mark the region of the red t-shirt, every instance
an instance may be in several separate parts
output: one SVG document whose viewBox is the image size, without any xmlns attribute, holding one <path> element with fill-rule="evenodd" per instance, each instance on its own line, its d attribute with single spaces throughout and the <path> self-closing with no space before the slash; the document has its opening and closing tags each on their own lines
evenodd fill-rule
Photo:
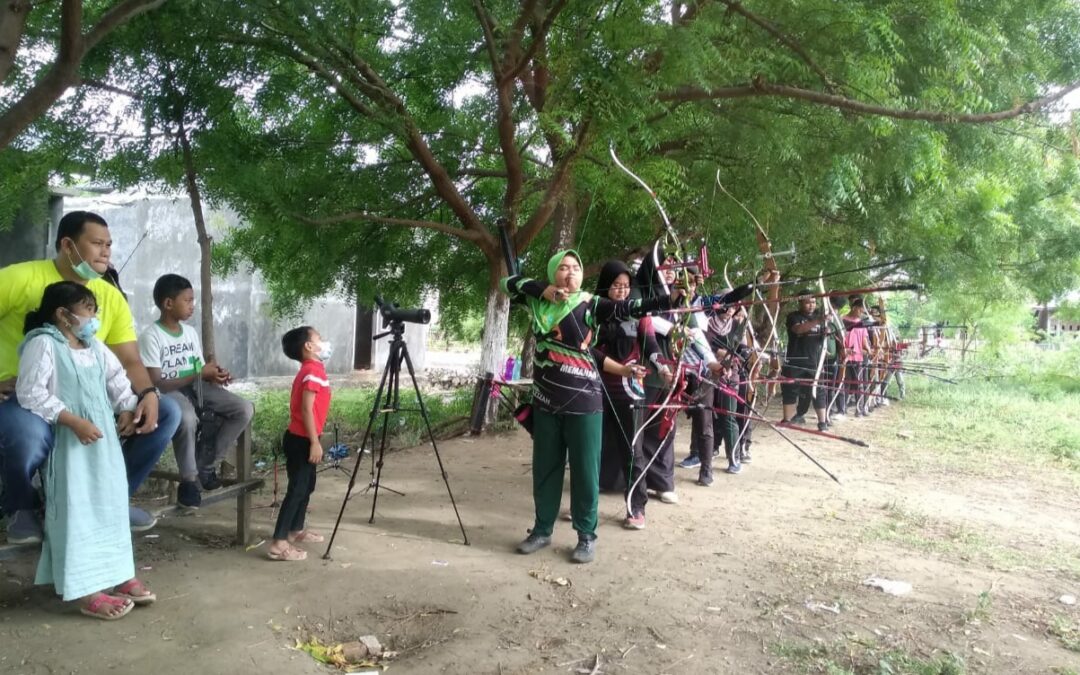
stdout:
<svg viewBox="0 0 1080 675">
<path fill-rule="evenodd" d="M 290 402 L 290 421 L 287 429 L 292 434 L 307 438 L 307 432 L 304 424 L 302 403 L 304 391 L 311 391 L 316 392 L 313 409 L 317 434 L 322 434 L 331 400 L 331 392 L 324 364 L 317 360 L 309 360 L 303 362 L 299 371 L 295 377 L 292 386 Z"/>
</svg>

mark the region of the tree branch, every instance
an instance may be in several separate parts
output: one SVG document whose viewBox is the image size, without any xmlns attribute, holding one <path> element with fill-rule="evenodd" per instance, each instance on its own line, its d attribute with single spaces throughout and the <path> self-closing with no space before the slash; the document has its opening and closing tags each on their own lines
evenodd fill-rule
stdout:
<svg viewBox="0 0 1080 675">
<path fill-rule="evenodd" d="M 549 185 L 538 207 L 526 223 L 514 236 L 514 246 L 517 251 L 524 251 L 547 222 L 558 203 L 560 195 L 566 186 L 574 163 L 584 149 L 586 138 L 591 126 L 591 120 L 587 118 L 581 124 L 575 134 L 575 140 L 574 144 L 557 163 Z"/>
<path fill-rule="evenodd" d="M 163 4 L 166 0 L 126 0 L 116 5 L 102 15 L 92 30 L 84 37 L 82 33 L 82 0 L 64 0 L 61 9 L 61 32 L 56 59 L 44 75 L 19 99 L 0 115 L 0 151 L 5 148 L 35 121 L 47 112 L 50 106 L 70 87 L 77 83 L 79 67 L 87 52 L 109 33 L 135 16 L 151 10 Z"/>
<path fill-rule="evenodd" d="M 685 12 L 679 17 L 675 23 L 681 26 L 685 26 L 692 22 L 704 7 L 710 4 L 710 0 L 701 0 L 689 4 Z"/>
<path fill-rule="evenodd" d="M 4 0 L 0 5 L 0 84 L 6 79 L 14 66 L 18 48 L 25 29 L 26 21 L 32 6 L 31 0 Z"/>
<path fill-rule="evenodd" d="M 1039 111 L 1056 102 L 1080 87 L 1080 82 L 1072 83 L 1053 94 L 1021 104 L 1009 109 L 986 113 L 974 114 L 924 110 L 908 110 L 868 104 L 854 99 L 798 87 L 765 83 L 759 76 L 751 85 L 724 87 L 710 90 L 687 86 L 659 94 L 658 99 L 662 101 L 692 101 L 762 97 L 770 96 L 804 101 L 864 115 L 879 116 L 901 119 L 948 123 L 965 123 L 974 124 L 996 122 Z"/>
<path fill-rule="evenodd" d="M 482 0 L 473 0 L 473 6 L 479 22 L 481 26 L 484 37 L 485 46 L 497 78 L 501 70 L 501 66 L 498 54 L 498 46 L 494 34 L 494 26 L 492 18 L 484 6 Z"/>
<path fill-rule="evenodd" d="M 142 94 L 125 89 L 99 80 L 88 78 L 81 78 L 72 84 L 75 86 L 86 86 L 91 88 L 118 94 L 137 100 L 143 100 Z"/>
<path fill-rule="evenodd" d="M 745 8 L 738 0 L 719 0 L 731 10 L 741 15 L 773 36 L 780 42 L 800 57 L 803 62 L 815 72 L 822 81 L 827 91 L 831 93 L 835 90 L 835 84 L 824 70 L 816 63 L 799 43 L 779 29 L 776 25 Z"/>
<path fill-rule="evenodd" d="M 351 211 L 323 218 L 312 218 L 296 214 L 292 215 L 298 220 L 307 224 L 317 226 L 338 224 L 357 221 L 404 226 L 414 228 L 434 230 L 470 241 L 480 243 L 483 238 L 481 234 L 467 229 L 433 221 L 409 219 L 379 216 L 363 211 Z"/>
<path fill-rule="evenodd" d="M 133 18 L 157 8 L 164 4 L 167 0 L 124 0 L 103 14 L 95 25 L 86 36 L 84 42 L 85 51 L 92 49 L 102 38 Z"/>
<path fill-rule="evenodd" d="M 567 4 L 567 0 L 556 0 L 538 27 L 526 51 L 517 59 L 517 63 L 502 75 L 505 79 L 512 80 L 519 76 L 535 57 L 540 48 L 545 45 L 547 36 L 555 20 Z"/>
<path fill-rule="evenodd" d="M 510 232 L 516 230 L 517 212 L 517 203 L 524 181 L 521 157 L 516 144 L 516 128 L 513 113 L 513 95 L 514 79 L 503 76 L 507 70 L 503 57 L 500 57 L 494 35 L 494 27 L 481 0 L 473 0 L 473 7 L 482 28 L 490 57 L 497 104 L 496 126 L 501 152 L 506 169 L 507 179 L 503 202 L 504 215 Z M 522 14 L 514 24 L 515 39 L 519 41 L 523 25 L 519 30 L 518 25 L 522 23 L 526 12 L 533 12 L 537 0 L 527 0 L 522 10 Z M 506 59 L 512 59 L 518 50 L 518 44 L 512 39 L 506 49 Z"/>
</svg>

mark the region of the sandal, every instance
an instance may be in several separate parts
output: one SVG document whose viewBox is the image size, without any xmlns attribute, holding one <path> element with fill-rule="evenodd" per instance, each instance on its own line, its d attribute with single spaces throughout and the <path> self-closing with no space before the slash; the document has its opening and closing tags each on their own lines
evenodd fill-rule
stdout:
<svg viewBox="0 0 1080 675">
<path fill-rule="evenodd" d="M 126 599 L 114 597 L 102 592 L 93 595 L 89 601 L 84 605 L 80 606 L 80 612 L 84 615 L 94 618 L 108 621 L 117 620 L 124 617 L 133 609 L 134 605 L 132 601 Z M 111 614 L 100 611 L 103 605 L 108 605 L 112 608 L 122 608 L 119 613 Z"/>
<path fill-rule="evenodd" d="M 321 543 L 325 541 L 325 538 L 320 534 L 307 530 L 303 530 L 289 540 L 293 543 Z"/>
<path fill-rule="evenodd" d="M 150 591 L 146 585 L 135 577 L 121 585 L 114 588 L 110 595 L 117 598 L 128 600 L 137 605 L 143 605 L 150 604 L 156 601 L 156 594 Z"/>
<path fill-rule="evenodd" d="M 270 560 L 277 561 L 302 561 L 307 559 L 307 552 L 293 547 L 289 547 L 281 551 L 267 550 L 267 556 Z"/>
</svg>

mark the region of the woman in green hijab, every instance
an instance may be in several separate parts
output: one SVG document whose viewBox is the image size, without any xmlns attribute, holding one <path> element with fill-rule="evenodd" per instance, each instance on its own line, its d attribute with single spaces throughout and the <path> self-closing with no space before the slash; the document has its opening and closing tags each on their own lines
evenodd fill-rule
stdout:
<svg viewBox="0 0 1080 675">
<path fill-rule="evenodd" d="M 535 521 L 528 537 L 517 546 L 518 553 L 529 554 L 549 545 L 561 502 L 565 466 L 569 456 L 571 489 L 571 518 L 579 540 L 570 559 L 584 564 L 594 560 L 599 492 L 599 471 L 602 435 L 603 390 L 598 368 L 627 377 L 642 377 L 645 368 L 638 365 L 624 365 L 606 357 L 592 346 L 597 325 L 612 319 L 628 319 L 671 308 L 680 295 L 660 296 L 647 301 L 629 299 L 618 302 L 581 291 L 583 275 L 581 259 L 577 251 L 567 250 L 552 255 L 547 267 L 548 285 L 518 275 L 502 279 L 502 290 L 515 302 L 526 305 L 531 311 L 536 343 L 533 379 L 533 483 Z"/>
</svg>

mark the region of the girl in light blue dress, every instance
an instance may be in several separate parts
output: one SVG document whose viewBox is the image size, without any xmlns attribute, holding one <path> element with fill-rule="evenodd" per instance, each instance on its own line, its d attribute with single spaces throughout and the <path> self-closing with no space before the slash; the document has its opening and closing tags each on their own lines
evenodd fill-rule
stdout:
<svg viewBox="0 0 1080 675">
<path fill-rule="evenodd" d="M 34 583 L 52 584 L 65 601 L 77 601 L 83 614 L 103 620 L 117 620 L 130 612 L 134 605 L 151 603 L 157 598 L 135 575 L 128 511 L 128 485 L 119 434 L 133 428 L 137 398 L 118 358 L 95 337 L 98 327 L 96 298 L 84 285 L 63 280 L 45 288 L 40 308 L 26 316 L 16 391 L 18 403 L 53 425 L 55 445 L 42 471 L 46 499 L 43 545 Z"/>
</svg>

